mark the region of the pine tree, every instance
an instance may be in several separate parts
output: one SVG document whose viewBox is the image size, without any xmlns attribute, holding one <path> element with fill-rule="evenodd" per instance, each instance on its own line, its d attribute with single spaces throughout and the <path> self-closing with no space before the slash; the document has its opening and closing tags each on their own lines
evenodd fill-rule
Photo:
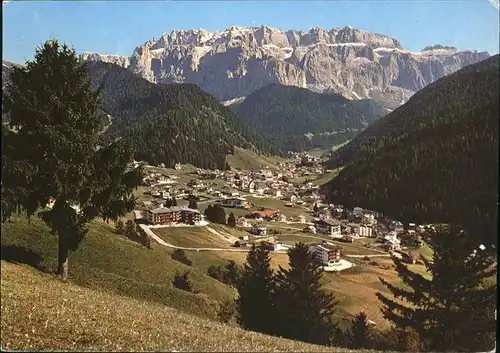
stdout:
<svg viewBox="0 0 500 353">
<path fill-rule="evenodd" d="M 172 199 L 170 198 L 166 200 L 164 204 L 165 207 L 169 208 L 173 206 Z"/>
<path fill-rule="evenodd" d="M 177 201 L 175 197 L 172 197 L 171 202 L 171 206 L 178 206 Z"/>
<path fill-rule="evenodd" d="M 123 140 L 115 140 L 109 144 L 99 142 L 99 135 L 104 117 L 98 113 L 101 100 L 101 89 L 93 90 L 88 75 L 86 64 L 80 61 L 75 52 L 64 43 L 61 47 L 56 40 L 50 40 L 36 50 L 34 61 L 28 61 L 25 67 L 12 67 L 3 96 L 4 112 L 9 114 L 10 120 L 7 126 L 2 126 L 2 137 L 7 140 L 2 142 L 2 222 L 8 219 L 14 211 L 24 211 L 28 217 L 37 214 L 58 236 L 58 274 L 65 280 L 68 275 L 68 251 L 77 248 L 87 232 L 89 223 L 96 218 L 116 221 L 119 217 L 132 210 L 136 200 L 132 192 L 142 181 L 142 169 L 128 169 L 127 165 L 132 159 L 132 152 Z M 50 210 L 41 210 L 51 198 L 57 200 Z M 25 175 L 16 179 L 19 174 Z"/>
<path fill-rule="evenodd" d="M 226 224 L 226 218 L 225 211 L 223 207 L 217 204 L 213 207 L 212 212 L 212 217 L 211 221 L 215 223 L 222 224 Z"/>
<path fill-rule="evenodd" d="M 315 202 L 313 209 L 314 212 L 318 212 L 319 210 L 319 208 L 317 204 Z"/>
<path fill-rule="evenodd" d="M 231 212 L 229 216 L 228 215 L 227 224 L 228 225 L 232 227 L 236 227 L 236 220 L 234 214 Z"/>
<path fill-rule="evenodd" d="M 323 290 L 320 282 L 323 272 L 322 268 L 309 250 L 307 245 L 300 243 L 296 243 L 295 247 L 288 251 L 290 269 L 280 269 L 276 276 L 277 287 L 276 294 L 277 318 L 280 323 L 278 334 L 284 337 L 317 344 L 330 344 L 335 335 L 337 326 L 333 321 L 334 307 L 337 303 L 332 295 Z"/>
<path fill-rule="evenodd" d="M 236 286 L 239 280 L 240 276 L 240 269 L 233 260 L 230 260 L 226 266 L 225 265 L 224 278 L 224 282 L 229 285 Z"/>
<path fill-rule="evenodd" d="M 411 290 L 397 288 L 380 278 L 381 282 L 390 290 L 396 300 L 392 300 L 380 293 L 376 293 L 383 306 L 382 311 L 386 319 L 391 321 L 400 329 L 412 328 L 417 332 L 426 349 L 437 351 L 484 351 L 493 349 L 495 326 L 494 314 L 496 299 L 496 287 L 488 284 L 487 279 L 496 273 L 495 259 L 485 251 L 472 252 L 477 245 L 466 232 L 455 226 L 440 226 L 422 236 L 433 251 L 433 260 L 422 259 L 432 277 L 429 279 L 410 270 L 397 258 L 393 259 L 399 276 Z M 411 306 L 404 305 L 399 299 L 409 302 Z"/>
<path fill-rule="evenodd" d="M 194 209 L 198 209 L 197 203 L 195 198 L 193 197 L 192 196 L 189 200 L 188 208 Z"/>
<path fill-rule="evenodd" d="M 204 212 L 205 216 L 208 221 L 213 222 L 213 206 L 211 205 L 209 205 L 205 210 Z"/>
<path fill-rule="evenodd" d="M 125 226 L 122 220 L 120 218 L 116 223 L 116 227 L 115 232 L 118 234 L 124 234 L 125 228 Z"/>
<path fill-rule="evenodd" d="M 274 290 L 274 278 L 270 263 L 269 250 L 262 245 L 256 246 L 253 244 L 251 249 L 248 253 L 247 258 L 242 271 L 240 279 L 237 284 L 237 288 L 239 296 L 236 302 L 237 306 L 238 322 L 245 329 L 263 333 L 272 334 L 275 330 L 274 325 L 275 321 L 273 296 Z"/>
<path fill-rule="evenodd" d="M 350 348 L 356 349 L 365 348 L 371 348 L 372 342 L 372 331 L 369 326 L 366 314 L 363 312 L 361 312 L 356 315 L 351 324 L 351 327 L 349 333 L 349 344 Z"/>
</svg>

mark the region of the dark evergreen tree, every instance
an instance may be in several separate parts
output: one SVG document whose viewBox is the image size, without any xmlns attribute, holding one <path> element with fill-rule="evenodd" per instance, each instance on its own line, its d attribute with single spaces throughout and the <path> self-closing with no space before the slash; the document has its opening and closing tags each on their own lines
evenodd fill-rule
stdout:
<svg viewBox="0 0 500 353">
<path fill-rule="evenodd" d="M 317 204 L 315 202 L 313 209 L 314 212 L 318 212 L 319 210 L 319 208 Z"/>
<path fill-rule="evenodd" d="M 168 208 L 169 208 L 173 206 L 173 203 L 171 198 L 169 198 L 165 201 L 164 206 Z"/>
<path fill-rule="evenodd" d="M 349 347 L 354 349 L 367 348 L 372 348 L 372 330 L 369 326 L 367 317 L 364 312 L 359 312 L 351 322 L 351 327 L 349 331 Z"/>
<path fill-rule="evenodd" d="M 227 225 L 231 226 L 232 227 L 236 227 L 236 219 L 233 213 L 231 212 L 228 217 L 227 221 Z"/>
<path fill-rule="evenodd" d="M 124 234 L 125 228 L 124 222 L 120 219 L 116 222 L 116 227 L 115 232 L 118 234 Z"/>
<path fill-rule="evenodd" d="M 189 200 L 189 202 L 188 207 L 192 209 L 198 209 L 197 203 L 195 198 L 193 197 L 192 196 Z"/>
<path fill-rule="evenodd" d="M 171 202 L 171 206 L 178 206 L 177 201 L 175 197 L 176 196 L 172 197 Z"/>
<path fill-rule="evenodd" d="M 253 244 L 247 256 L 246 263 L 244 264 L 240 279 L 237 284 L 237 288 L 239 296 L 236 302 L 238 318 L 238 322 L 243 328 L 262 333 L 271 334 L 275 332 L 275 310 L 273 296 L 275 284 L 272 270 L 270 264 L 269 250 L 263 245 L 256 246 Z"/>
<path fill-rule="evenodd" d="M 211 205 L 210 205 L 205 209 L 204 214 L 207 220 L 211 222 L 213 221 L 213 211 L 214 207 Z"/>
<path fill-rule="evenodd" d="M 108 144 L 98 143 L 103 116 L 98 113 L 101 99 L 101 91 L 92 89 L 85 64 L 80 62 L 74 50 L 65 45 L 60 46 L 56 40 L 50 40 L 36 50 L 34 61 L 27 61 L 26 66 L 12 67 L 3 95 L 3 109 L 9 116 L 10 122 L 2 127 L 2 221 L 7 220 L 14 211 L 25 211 L 28 217 L 38 214 L 59 238 L 58 273 L 65 279 L 68 274 L 68 251 L 77 248 L 87 231 L 89 222 L 98 217 L 115 221 L 122 215 L 132 210 L 135 204 L 134 190 L 142 181 L 141 169 L 127 169 L 127 164 L 131 161 L 132 153 L 122 139 L 113 141 Z M 49 210 L 40 210 L 51 199 L 55 199 L 55 205 Z"/>
<path fill-rule="evenodd" d="M 224 277 L 224 281 L 225 283 L 236 287 L 240 277 L 240 269 L 233 260 L 230 260 L 226 266 L 225 265 Z"/>
<path fill-rule="evenodd" d="M 217 204 L 212 207 L 211 211 L 209 211 L 209 215 L 207 215 L 207 217 L 211 222 L 221 224 L 226 224 L 226 218 L 225 211 L 223 207 Z"/>
<path fill-rule="evenodd" d="M 328 293 L 322 288 L 320 281 L 324 270 L 315 259 L 313 254 L 308 250 L 308 246 L 302 243 L 296 243 L 294 248 L 290 249 L 288 253 L 289 259 L 289 269 L 280 268 L 276 276 L 276 300 L 278 328 L 278 334 L 283 337 L 318 344 L 330 344 L 335 337 L 337 325 L 333 321 L 334 308 L 337 303 L 332 295 Z"/>
<path fill-rule="evenodd" d="M 485 251 L 479 250 L 473 251 L 479 245 L 460 228 L 455 226 L 439 226 L 425 234 L 423 238 L 433 250 L 433 261 L 422 258 L 431 276 L 430 279 L 409 270 L 402 260 L 393 258 L 399 276 L 411 290 L 397 287 L 380 278 L 381 282 L 389 289 L 397 301 L 377 292 L 377 296 L 383 304 L 382 313 L 400 329 L 412 328 L 417 332 L 426 349 L 436 351 L 485 351 L 493 348 L 496 325 L 494 314 L 496 299 L 496 286 L 489 284 L 487 279 L 496 274 L 496 259 Z M 400 302 L 401 298 L 412 305 L 407 306 Z"/>
<path fill-rule="evenodd" d="M 177 288 L 185 291 L 192 292 L 193 290 L 192 284 L 189 277 L 190 271 L 186 271 L 182 274 L 178 272 L 177 271 L 172 282 L 173 285 Z"/>
</svg>

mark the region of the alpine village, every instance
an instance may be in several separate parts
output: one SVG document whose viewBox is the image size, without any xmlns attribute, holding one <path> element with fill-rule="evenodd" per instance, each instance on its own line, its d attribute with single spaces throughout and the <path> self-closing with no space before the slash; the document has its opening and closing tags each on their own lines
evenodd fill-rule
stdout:
<svg viewBox="0 0 500 353">
<path fill-rule="evenodd" d="M 492 352 L 496 351 L 497 256 L 498 222 L 499 54 L 440 45 L 429 46 L 419 51 L 407 49 L 395 38 L 347 26 L 329 29 L 287 30 L 258 24 L 252 27 L 233 26 L 215 31 L 177 29 L 138 45 L 131 56 L 104 54 L 81 50 L 71 35 L 49 38 L 24 53 L 25 62 L 2 61 L 1 351 L 36 351 L 429 352 Z M 4 19 L 20 5 L 16 1 L 3 4 Z M 64 2 L 50 2 L 54 8 L 63 8 Z"/>
</svg>

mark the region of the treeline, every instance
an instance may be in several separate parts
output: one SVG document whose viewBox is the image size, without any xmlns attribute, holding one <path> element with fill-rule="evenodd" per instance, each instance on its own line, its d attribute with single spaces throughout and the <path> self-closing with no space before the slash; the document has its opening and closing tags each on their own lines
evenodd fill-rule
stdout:
<svg viewBox="0 0 500 353">
<path fill-rule="evenodd" d="M 349 327 L 345 329 L 339 328 L 336 315 L 337 302 L 333 294 L 324 290 L 321 285 L 322 269 L 304 243 L 296 243 L 295 247 L 289 250 L 289 268 L 275 271 L 270 266 L 270 253 L 266 244 L 253 245 L 248 254 L 246 262 L 242 268 L 231 261 L 224 266 L 211 265 L 207 271 L 208 275 L 236 289 L 239 294 L 234 303 L 221 303 L 219 317 L 224 322 L 235 321 L 244 329 L 315 344 L 356 349 L 371 349 L 419 352 L 426 351 L 455 352 L 480 351 L 491 350 L 495 341 L 495 320 L 496 286 L 492 281 L 496 272 L 496 260 L 484 251 L 473 251 L 470 237 L 458 227 L 441 227 L 423 236 L 433 251 L 433 259 L 422 258 L 431 278 L 427 278 L 411 271 L 400 259 L 392 258 L 399 276 L 408 287 L 403 289 L 380 279 L 391 295 L 376 293 L 381 302 L 384 317 L 392 323 L 392 328 L 384 331 L 376 330 L 365 313 L 361 311 L 353 318 Z M 460 280 L 456 280 L 455 273 L 461 273 Z M 449 252 L 452 247 L 458 247 L 457 251 Z M 404 298 L 407 303 L 402 303 L 398 298 Z"/>
<path fill-rule="evenodd" d="M 239 118 L 267 137 L 282 150 L 299 151 L 310 148 L 330 146 L 344 142 L 353 137 L 345 135 L 346 132 L 361 130 L 386 113 L 376 102 L 366 101 L 351 101 L 337 94 L 319 94 L 306 89 L 296 87 L 271 84 L 251 94 L 240 104 L 233 108 Z M 331 133 L 335 131 L 342 132 L 337 135 L 328 135 L 323 133 Z M 305 134 L 313 134 L 315 138 L 309 139 Z"/>
<path fill-rule="evenodd" d="M 135 160 L 145 160 L 152 164 L 163 163 L 171 168 L 176 163 L 188 163 L 202 168 L 223 169 L 225 165 L 225 155 L 234 153 L 234 145 L 267 154 L 277 152 L 272 146 L 254 131 L 239 122 L 232 111 L 220 104 L 217 100 L 194 85 L 186 84 L 155 85 L 123 68 L 112 64 L 99 62 L 89 62 L 87 65 L 93 85 L 97 87 L 102 84 L 102 109 L 115 118 L 103 137 L 106 142 L 123 136 L 133 147 Z"/>
<path fill-rule="evenodd" d="M 466 68 L 435 82 L 413 96 L 408 103 L 372 125 L 350 143 L 334 153 L 330 167 L 345 166 L 340 175 L 325 187 L 331 202 L 374 209 L 407 222 L 441 222 L 462 225 L 479 239 L 490 244 L 497 242 L 497 222 L 499 107 L 498 85 L 499 59 L 498 55 Z"/>
</svg>

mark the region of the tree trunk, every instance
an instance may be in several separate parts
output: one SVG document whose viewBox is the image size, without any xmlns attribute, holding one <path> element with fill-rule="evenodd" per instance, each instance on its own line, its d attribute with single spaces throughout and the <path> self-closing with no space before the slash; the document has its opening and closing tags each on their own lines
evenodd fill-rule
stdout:
<svg viewBox="0 0 500 353">
<path fill-rule="evenodd" d="M 59 236 L 58 260 L 58 267 L 57 274 L 60 275 L 63 280 L 66 280 L 68 275 L 68 254 L 69 248 L 68 239 L 66 235 L 67 234 L 60 233 Z"/>
</svg>

